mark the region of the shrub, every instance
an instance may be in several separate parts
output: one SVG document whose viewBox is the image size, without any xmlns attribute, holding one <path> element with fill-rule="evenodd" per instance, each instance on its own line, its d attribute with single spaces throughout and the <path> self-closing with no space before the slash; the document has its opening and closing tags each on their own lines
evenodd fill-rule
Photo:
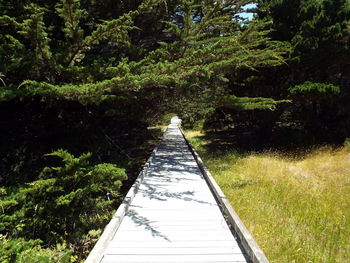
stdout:
<svg viewBox="0 0 350 263">
<path fill-rule="evenodd" d="M 3 197 L 0 203 L 3 212 L 0 216 L 0 232 L 13 238 L 40 239 L 47 245 L 64 243 L 73 244 L 76 248 L 84 244 L 76 244 L 93 229 L 101 228 L 106 221 L 110 219 L 111 212 L 116 207 L 120 200 L 119 191 L 123 180 L 128 179 L 124 170 L 112 164 L 103 163 L 95 165 L 89 164 L 90 152 L 76 157 L 64 150 L 59 150 L 47 155 L 58 157 L 63 161 L 63 165 L 56 167 L 45 167 L 41 173 L 39 179 L 17 188 L 2 188 L 0 193 Z M 33 247 L 39 245 L 33 241 L 27 244 Z M 32 257 L 32 254 L 25 253 L 27 257 Z"/>
<path fill-rule="evenodd" d="M 39 245 L 43 242 L 39 240 L 26 240 L 22 238 L 14 239 L 8 239 L 1 235 L 0 236 L 0 261 L 4 263 L 10 263 L 14 262 L 23 263 L 29 262 L 34 263 L 48 263 L 52 262 L 69 263 L 74 261 L 76 257 L 72 256 L 73 252 L 72 250 L 67 250 L 64 245 L 59 245 L 54 249 L 44 249 Z"/>
</svg>

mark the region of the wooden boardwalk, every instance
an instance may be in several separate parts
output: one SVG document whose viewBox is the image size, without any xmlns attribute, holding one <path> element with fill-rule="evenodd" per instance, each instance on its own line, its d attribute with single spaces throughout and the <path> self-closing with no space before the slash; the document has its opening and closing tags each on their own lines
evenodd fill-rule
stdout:
<svg viewBox="0 0 350 263">
<path fill-rule="evenodd" d="M 173 119 L 156 150 L 150 160 L 149 165 L 139 182 L 137 187 L 133 189 L 133 195 L 125 209 L 125 212 L 109 238 L 99 249 L 99 257 L 89 256 L 86 262 L 118 263 L 129 262 L 149 263 L 164 262 L 250 262 L 249 257 L 230 229 L 206 181 L 177 124 L 177 119 Z"/>
</svg>

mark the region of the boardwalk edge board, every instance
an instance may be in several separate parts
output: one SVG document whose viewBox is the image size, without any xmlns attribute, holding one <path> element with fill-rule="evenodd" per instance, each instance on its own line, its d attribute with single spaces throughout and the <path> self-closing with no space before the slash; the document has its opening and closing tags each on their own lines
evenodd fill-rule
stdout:
<svg viewBox="0 0 350 263">
<path fill-rule="evenodd" d="M 147 171 L 151 163 L 153 158 L 157 151 L 160 144 L 164 137 L 164 134 L 163 137 L 158 143 L 154 150 L 152 152 L 149 158 L 143 167 L 134 183 L 128 192 L 126 196 L 121 204 L 113 216 L 111 220 L 104 229 L 102 234 L 84 262 L 85 263 L 96 263 L 101 261 L 103 257 L 109 243 L 113 238 L 119 227 L 133 199 L 140 186 Z"/>
<path fill-rule="evenodd" d="M 217 200 L 221 208 L 223 213 L 233 228 L 236 233 L 238 237 L 240 242 L 253 263 L 269 263 L 267 258 L 245 226 L 241 220 L 238 215 L 230 204 L 228 200 L 204 164 L 201 158 L 187 139 L 182 129 L 179 127 L 180 130 L 196 162 L 216 200 Z"/>
</svg>

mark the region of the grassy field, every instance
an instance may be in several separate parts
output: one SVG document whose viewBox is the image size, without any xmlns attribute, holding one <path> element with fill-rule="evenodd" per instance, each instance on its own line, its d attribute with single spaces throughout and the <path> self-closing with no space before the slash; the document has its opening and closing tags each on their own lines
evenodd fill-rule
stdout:
<svg viewBox="0 0 350 263">
<path fill-rule="evenodd" d="M 294 156 L 276 152 L 238 154 L 234 149 L 218 150 L 211 150 L 215 144 L 197 131 L 187 131 L 186 135 L 198 152 L 219 185 L 228 198 L 230 202 L 271 262 L 298 262 L 302 263 L 331 262 L 350 262 L 350 147 L 335 149 L 325 147 L 316 149 L 309 152 Z M 207 146 L 211 143 L 211 148 Z"/>
</svg>

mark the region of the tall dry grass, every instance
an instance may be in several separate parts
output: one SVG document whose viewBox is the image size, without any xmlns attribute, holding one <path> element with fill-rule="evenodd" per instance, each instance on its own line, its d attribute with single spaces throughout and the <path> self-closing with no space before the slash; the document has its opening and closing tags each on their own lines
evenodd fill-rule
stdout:
<svg viewBox="0 0 350 263">
<path fill-rule="evenodd" d="M 284 153 L 270 152 L 257 154 L 239 155 L 234 150 L 210 153 L 205 146 L 206 142 L 199 132 L 190 131 L 186 133 L 190 140 L 196 148 L 216 180 L 241 218 L 271 262 L 350 262 L 350 146 L 336 149 L 325 147 L 312 150 L 309 154 L 291 157 Z"/>
</svg>

